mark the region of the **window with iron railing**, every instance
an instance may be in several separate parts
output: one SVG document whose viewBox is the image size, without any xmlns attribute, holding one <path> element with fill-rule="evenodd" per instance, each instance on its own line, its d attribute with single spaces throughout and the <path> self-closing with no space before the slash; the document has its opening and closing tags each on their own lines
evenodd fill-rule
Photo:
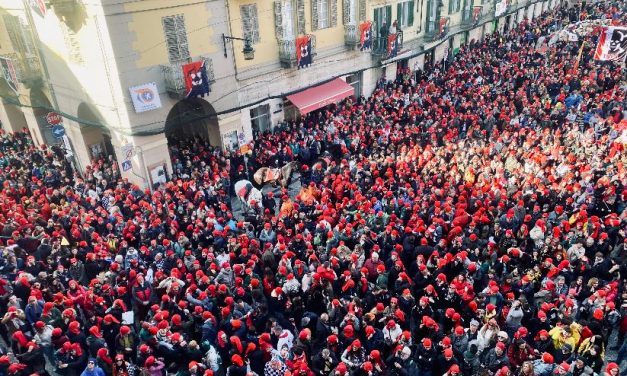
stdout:
<svg viewBox="0 0 627 376">
<path fill-rule="evenodd" d="M 426 33 L 431 34 L 437 33 L 439 28 L 440 10 L 440 0 L 428 0 L 427 6 L 426 23 Z"/>
<path fill-rule="evenodd" d="M 409 1 L 405 1 L 397 4 L 397 19 L 399 23 L 401 28 L 409 27 L 413 25 L 414 17 L 414 1 L 413 0 Z"/>
</svg>

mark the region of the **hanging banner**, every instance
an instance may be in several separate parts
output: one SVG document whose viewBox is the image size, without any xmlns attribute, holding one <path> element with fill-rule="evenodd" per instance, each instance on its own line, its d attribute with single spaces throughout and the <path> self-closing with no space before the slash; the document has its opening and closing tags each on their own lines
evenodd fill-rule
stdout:
<svg viewBox="0 0 627 376">
<path fill-rule="evenodd" d="M 392 34 L 388 36 L 388 42 L 387 57 L 388 59 L 396 56 L 398 52 L 397 39 L 397 34 Z"/>
<path fill-rule="evenodd" d="M 307 35 L 296 38 L 296 55 L 297 65 L 298 69 L 310 66 L 313 63 L 311 53 L 312 55 L 311 42 L 311 36 Z"/>
<path fill-rule="evenodd" d="M 367 21 L 362 23 L 359 27 L 360 35 L 360 42 L 359 47 L 361 51 L 371 49 L 372 45 L 372 21 Z"/>
<path fill-rule="evenodd" d="M 183 74 L 185 78 L 186 94 L 186 98 L 199 97 L 197 96 L 203 97 L 209 94 L 209 83 L 206 71 L 205 62 L 203 59 L 202 61 L 194 62 L 183 65 Z"/>
<path fill-rule="evenodd" d="M 15 69 L 14 62 L 12 59 L 0 57 L 0 66 L 2 70 L 2 75 L 11 89 L 18 93 L 18 82 L 17 73 Z"/>
<path fill-rule="evenodd" d="M 448 26 L 449 18 L 445 17 L 441 17 L 439 24 L 439 32 L 442 37 L 444 35 L 446 31 L 446 27 Z"/>
<path fill-rule="evenodd" d="M 474 6 L 473 9 L 472 17 L 475 24 L 478 23 L 480 16 L 481 16 L 482 6 Z"/>
<path fill-rule="evenodd" d="M 136 113 L 139 113 L 152 110 L 157 109 L 161 107 L 161 103 L 156 83 L 152 82 L 154 83 L 149 83 L 128 88 L 131 95 L 131 97 Z"/>
<path fill-rule="evenodd" d="M 607 61 L 624 62 L 627 55 L 627 27 L 604 27 L 600 35 L 597 47 L 595 51 L 594 60 Z"/>
</svg>

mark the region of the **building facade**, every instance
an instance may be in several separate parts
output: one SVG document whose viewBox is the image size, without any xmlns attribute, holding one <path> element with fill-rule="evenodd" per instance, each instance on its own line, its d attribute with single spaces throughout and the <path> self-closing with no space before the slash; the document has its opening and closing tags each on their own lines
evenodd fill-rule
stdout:
<svg viewBox="0 0 627 376">
<path fill-rule="evenodd" d="M 271 130 L 273 126 L 350 95 L 370 95 L 381 76 L 394 79 L 398 67 L 422 68 L 426 59 L 437 62 L 455 53 L 461 45 L 496 31 L 503 32 L 526 18 L 531 19 L 557 4 L 558 0 L 120 0 L 5 0 L 0 11 L 0 61 L 5 79 L 0 81 L 0 121 L 6 130 L 30 129 L 36 143 L 62 143 L 73 157 L 79 169 L 83 169 L 93 160 L 107 155 L 118 164 L 124 177 L 144 186 L 160 182 L 171 170 L 168 142 L 176 138 L 201 137 L 217 147 L 235 149 L 252 140 L 257 133 Z M 241 39 L 249 41 L 255 51 L 252 61 L 242 50 L 247 43 Z"/>
</svg>

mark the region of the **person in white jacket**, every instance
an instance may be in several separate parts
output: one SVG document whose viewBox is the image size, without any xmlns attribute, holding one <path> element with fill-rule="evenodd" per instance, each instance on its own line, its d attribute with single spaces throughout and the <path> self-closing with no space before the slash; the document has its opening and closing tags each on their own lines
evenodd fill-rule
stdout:
<svg viewBox="0 0 627 376">
<path fill-rule="evenodd" d="M 384 342 L 389 345 L 397 343 L 402 334 L 402 330 L 398 324 L 393 320 L 389 320 L 383 331 L 384 338 Z"/>
</svg>

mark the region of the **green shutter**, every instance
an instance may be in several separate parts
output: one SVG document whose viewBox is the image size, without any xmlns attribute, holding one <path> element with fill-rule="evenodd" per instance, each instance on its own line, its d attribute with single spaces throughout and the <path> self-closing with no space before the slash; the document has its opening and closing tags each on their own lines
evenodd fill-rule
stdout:
<svg viewBox="0 0 627 376">
<path fill-rule="evenodd" d="M 413 26 L 414 18 L 414 0 L 411 0 L 408 5 L 409 5 L 408 16 L 408 26 Z"/>
<path fill-rule="evenodd" d="M 386 13 L 387 25 L 389 28 L 392 24 L 392 7 L 393 6 L 390 5 L 386 6 Z"/>
<path fill-rule="evenodd" d="M 402 24 L 403 12 L 403 4 L 402 2 L 397 4 L 397 8 L 396 19 L 398 22 L 397 28 L 401 28 Z"/>
</svg>

